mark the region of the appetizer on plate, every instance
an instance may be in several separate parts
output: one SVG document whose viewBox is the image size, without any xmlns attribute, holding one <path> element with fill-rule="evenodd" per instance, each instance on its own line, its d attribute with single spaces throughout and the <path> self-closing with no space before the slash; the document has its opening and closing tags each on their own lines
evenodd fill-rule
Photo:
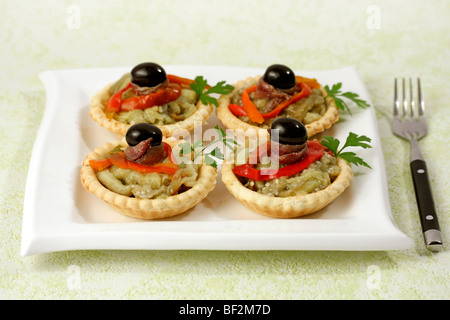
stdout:
<svg viewBox="0 0 450 320">
<path fill-rule="evenodd" d="M 130 126 L 136 123 L 147 123 L 159 126 L 164 136 L 168 137 L 178 130 L 192 131 L 194 127 L 200 125 L 212 115 L 214 107 L 209 99 L 203 97 L 204 89 L 210 88 L 201 76 L 193 80 L 169 74 L 157 63 L 147 62 L 138 65 L 115 82 L 106 86 L 92 98 L 90 106 L 90 115 L 96 122 L 110 131 L 124 136 Z M 198 78 L 204 85 L 198 90 L 199 86 L 196 82 Z M 230 92 L 218 90 L 217 92 Z"/>
<path fill-rule="evenodd" d="M 132 125 L 128 130 L 124 139 L 115 143 L 107 143 L 85 157 L 81 170 L 81 181 L 86 190 L 94 194 L 127 216 L 143 219 L 157 219 L 170 217 L 186 211 L 198 204 L 213 190 L 216 184 L 217 172 L 216 168 L 202 163 L 187 162 L 178 164 L 172 150 L 181 141 L 164 141 L 162 131 L 156 126 L 144 123 Z"/>
<path fill-rule="evenodd" d="M 352 152 L 341 152 L 348 146 L 360 146 L 364 148 L 370 148 L 370 138 L 350 133 L 344 146 L 338 151 L 339 141 L 331 137 L 324 137 L 324 141 L 308 140 L 308 129 L 298 120 L 290 118 L 278 118 L 272 122 L 270 138 L 249 155 L 244 164 L 236 164 L 232 162 L 224 163 L 221 170 L 222 180 L 228 189 L 239 201 L 252 210 L 261 214 L 277 218 L 294 218 L 315 212 L 326 206 L 338 197 L 350 184 L 353 178 L 353 173 L 349 161 L 358 165 L 370 166 Z"/>
<path fill-rule="evenodd" d="M 287 66 L 276 64 L 268 67 L 263 76 L 252 77 L 242 80 L 235 84 L 233 92 L 220 96 L 219 105 L 216 112 L 219 119 L 228 129 L 241 129 L 245 131 L 252 129 L 259 133 L 265 134 L 266 130 L 257 129 L 269 129 L 274 121 L 280 117 L 289 117 L 302 122 L 306 127 L 310 137 L 329 128 L 339 120 L 339 112 L 333 98 L 329 97 L 327 91 L 314 79 L 310 79 L 298 76 Z"/>
</svg>

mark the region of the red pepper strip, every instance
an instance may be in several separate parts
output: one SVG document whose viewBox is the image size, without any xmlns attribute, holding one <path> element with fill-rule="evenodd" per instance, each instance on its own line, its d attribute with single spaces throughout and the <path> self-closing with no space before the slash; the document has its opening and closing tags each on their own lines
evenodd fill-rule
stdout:
<svg viewBox="0 0 450 320">
<path fill-rule="evenodd" d="M 160 163 L 150 166 L 145 165 L 130 161 L 127 160 L 128 164 L 128 168 L 137 171 L 141 173 L 149 173 L 154 172 L 163 173 L 171 175 L 175 174 L 179 167 L 175 164 L 171 163 Z"/>
<path fill-rule="evenodd" d="M 155 106 L 160 106 L 172 101 L 176 100 L 181 94 L 181 85 L 174 83 L 169 83 L 168 86 L 160 89 L 156 93 L 141 96 L 137 96 L 127 99 L 122 102 L 121 111 L 128 111 L 140 109 L 146 109 Z"/>
<path fill-rule="evenodd" d="M 184 86 L 190 87 L 191 84 L 196 82 L 195 81 L 195 80 L 190 79 L 177 76 L 168 74 L 167 77 L 169 79 L 169 83 L 174 83 Z M 211 87 L 210 85 L 206 85 L 205 89 L 210 89 Z"/>
<path fill-rule="evenodd" d="M 107 159 L 93 160 L 89 160 L 89 163 L 92 168 L 98 171 L 101 171 L 107 168 L 112 165 L 112 162 L 109 160 L 111 159 L 105 158 Z"/>
<path fill-rule="evenodd" d="M 299 83 L 304 83 L 308 85 L 311 89 L 318 89 L 320 88 L 320 84 L 318 83 L 316 79 L 307 78 L 299 76 L 296 76 L 296 82 Z"/>
<path fill-rule="evenodd" d="M 276 117 L 281 111 L 290 105 L 300 100 L 309 96 L 312 92 L 311 88 L 306 84 L 304 83 L 300 83 L 300 85 L 302 89 L 299 93 L 293 96 L 288 100 L 278 105 L 275 109 L 268 113 L 262 114 L 263 119 L 268 119 Z"/>
<path fill-rule="evenodd" d="M 132 161 L 126 159 L 123 152 L 118 152 L 113 154 L 109 158 L 113 164 L 120 168 L 125 169 L 131 169 L 137 171 L 141 173 L 148 173 L 153 172 L 164 173 L 172 175 L 175 174 L 179 167 L 174 163 L 160 163 L 150 166 L 149 166 Z"/>
<path fill-rule="evenodd" d="M 122 103 L 122 96 L 125 91 L 126 91 L 133 86 L 129 83 L 125 88 L 116 92 L 110 99 L 107 107 L 105 111 L 106 114 L 108 118 L 112 118 L 113 114 L 120 111 Z"/>
<path fill-rule="evenodd" d="M 125 91 L 133 86 L 130 82 L 125 88 L 115 93 L 110 99 L 107 108 L 105 112 L 109 118 L 112 118 L 113 114 L 122 110 L 128 111 L 138 109 L 144 109 L 156 105 L 161 105 L 177 99 L 181 94 L 181 88 L 173 85 L 168 88 L 167 93 L 161 89 L 154 94 L 136 97 L 122 101 L 122 96 Z M 167 75 L 170 83 L 182 86 L 190 86 L 191 83 L 195 83 L 195 80 L 180 77 L 173 75 Z M 209 89 L 210 85 L 205 88 Z M 125 106 L 122 106 L 124 102 Z"/>
<path fill-rule="evenodd" d="M 169 159 L 171 163 L 176 164 L 176 160 L 174 155 L 172 151 L 172 149 L 170 145 L 164 142 L 163 141 L 164 145 L 164 150 L 166 154 L 168 154 Z"/>
<path fill-rule="evenodd" d="M 240 176 L 259 181 L 262 181 L 274 179 L 286 176 L 291 176 L 307 168 L 310 164 L 319 159 L 323 156 L 325 152 L 324 148 L 320 142 L 316 140 L 308 142 L 308 148 L 307 152 L 303 158 L 299 162 L 281 168 L 277 170 L 259 170 L 254 168 L 249 164 L 247 163 L 233 168 L 233 173 Z"/>
<path fill-rule="evenodd" d="M 300 100 L 309 96 L 313 92 L 307 83 L 300 82 L 301 91 L 286 101 L 278 105 L 275 109 L 270 112 L 262 114 L 258 110 L 249 97 L 249 94 L 256 91 L 256 85 L 250 87 L 243 91 L 242 97 L 242 101 L 243 105 L 242 110 L 237 107 L 241 106 L 233 105 L 229 105 L 230 110 L 234 115 L 239 116 L 245 116 L 244 113 L 246 113 L 251 121 L 261 124 L 266 119 L 274 118 L 283 110 L 290 105 Z M 315 86 L 314 81 L 316 80 L 306 79 Z"/>
<path fill-rule="evenodd" d="M 263 123 L 264 119 L 259 111 L 251 100 L 249 96 L 249 94 L 256 91 L 257 87 L 257 85 L 253 85 L 245 89 L 242 94 L 242 102 L 244 111 L 246 112 L 250 120 L 259 124 Z"/>
<path fill-rule="evenodd" d="M 124 152 L 115 152 L 117 153 L 112 153 L 109 157 L 109 158 L 113 165 L 123 169 L 127 169 L 128 167 L 128 161 L 125 156 Z"/>
<path fill-rule="evenodd" d="M 234 104 L 229 104 L 229 109 L 234 115 L 239 117 L 240 116 L 246 117 L 247 115 L 247 114 L 244 110 L 242 106 Z"/>
<path fill-rule="evenodd" d="M 124 169 L 131 169 L 143 173 L 155 172 L 164 173 L 171 175 L 175 174 L 179 167 L 176 163 L 173 154 L 171 146 L 168 144 L 163 142 L 165 151 L 168 155 L 171 163 L 160 163 L 149 166 L 132 161 L 126 159 L 124 152 L 117 152 L 110 155 L 109 158 L 98 160 L 90 160 L 89 163 L 95 170 L 100 171 L 105 169 L 114 164 L 118 167 Z"/>
<path fill-rule="evenodd" d="M 190 86 L 191 82 L 192 83 L 196 81 L 189 79 L 173 75 L 168 74 L 167 77 L 169 81 L 169 83 L 175 83 L 180 85 L 189 86 Z"/>
<path fill-rule="evenodd" d="M 264 156 L 270 151 L 270 147 L 271 147 L 270 141 L 267 142 L 257 147 L 249 156 L 247 162 L 247 164 L 254 165 L 258 163 L 260 159 Z"/>
</svg>

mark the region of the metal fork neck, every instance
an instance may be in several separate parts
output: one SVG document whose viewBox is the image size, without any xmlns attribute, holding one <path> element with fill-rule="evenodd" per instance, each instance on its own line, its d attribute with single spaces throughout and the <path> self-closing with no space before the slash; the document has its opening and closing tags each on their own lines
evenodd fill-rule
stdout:
<svg viewBox="0 0 450 320">
<path fill-rule="evenodd" d="M 417 139 L 413 138 L 410 140 L 411 148 L 411 160 L 409 161 L 413 162 L 415 160 L 424 160 L 423 156 L 419 148 Z"/>
</svg>

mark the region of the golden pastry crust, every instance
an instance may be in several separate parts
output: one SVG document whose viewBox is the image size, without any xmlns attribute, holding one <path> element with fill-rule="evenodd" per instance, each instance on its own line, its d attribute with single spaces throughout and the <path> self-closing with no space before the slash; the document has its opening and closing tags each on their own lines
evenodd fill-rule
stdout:
<svg viewBox="0 0 450 320">
<path fill-rule="evenodd" d="M 90 108 L 90 117 L 101 126 L 114 133 L 124 136 L 131 125 L 107 117 L 105 113 L 105 104 L 111 96 L 109 90 L 113 83 L 106 86 L 91 99 Z M 203 124 L 212 114 L 214 110 L 214 106 L 210 104 L 205 105 L 198 100 L 196 113 L 182 121 L 173 124 L 165 125 L 158 125 L 165 137 L 170 137 L 186 130 L 192 132 L 194 128 Z"/>
<path fill-rule="evenodd" d="M 168 218 L 182 213 L 192 208 L 200 202 L 215 188 L 217 176 L 217 170 L 209 165 L 202 164 L 199 169 L 199 176 L 195 185 L 188 190 L 180 194 L 169 197 L 165 199 L 141 199 L 120 195 L 111 191 L 102 185 L 98 179 L 95 171 L 89 164 L 89 160 L 93 159 L 95 160 L 104 158 L 106 153 L 119 144 L 126 146 L 127 144 L 123 140 L 113 143 L 107 143 L 96 149 L 91 153 L 86 156 L 82 164 L 80 175 L 81 183 L 89 192 L 94 194 L 101 199 L 123 214 L 130 217 L 149 220 Z M 165 141 L 173 147 L 181 141 Z"/>
<path fill-rule="evenodd" d="M 268 135 L 267 130 L 261 130 L 261 128 L 242 121 L 231 112 L 228 107 L 230 103 L 230 98 L 233 93 L 221 96 L 218 101 L 218 106 L 216 109 L 217 116 L 227 129 L 240 129 L 247 133 L 266 136 Z M 305 126 L 308 132 L 308 136 L 311 137 L 316 134 L 324 131 L 330 127 L 339 120 L 339 112 L 333 99 L 328 97 L 324 100 L 326 101 L 327 109 L 324 115 L 318 120 L 306 125 Z M 234 91 L 236 91 L 258 81 L 261 76 L 251 77 L 240 81 L 234 85 Z M 325 90 L 321 85 L 320 89 L 325 98 L 328 95 Z"/>
<path fill-rule="evenodd" d="M 264 215 L 276 218 L 294 218 L 313 213 L 325 207 L 339 196 L 350 184 L 353 178 L 353 172 L 349 164 L 343 158 L 338 158 L 338 165 L 341 171 L 335 180 L 325 189 L 310 194 L 287 197 L 275 197 L 261 194 L 251 190 L 242 185 L 242 184 L 235 175 L 232 170 L 234 165 L 230 163 L 224 164 L 221 170 L 222 180 L 229 191 L 243 204 L 250 209 Z"/>
</svg>

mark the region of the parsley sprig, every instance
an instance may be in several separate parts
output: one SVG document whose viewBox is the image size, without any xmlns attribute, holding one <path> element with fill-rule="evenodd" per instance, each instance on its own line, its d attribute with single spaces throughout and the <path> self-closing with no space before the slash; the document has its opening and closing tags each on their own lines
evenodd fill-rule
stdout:
<svg viewBox="0 0 450 320">
<path fill-rule="evenodd" d="M 350 108 L 344 100 L 338 96 L 344 97 L 352 101 L 359 107 L 365 109 L 371 106 L 364 100 L 360 99 L 358 94 L 351 92 L 341 92 L 342 83 L 338 83 L 333 85 L 331 90 L 327 84 L 324 89 L 327 91 L 327 97 L 333 98 L 338 109 L 345 111 L 346 110 L 351 114 Z"/>
<path fill-rule="evenodd" d="M 369 137 L 363 135 L 359 136 L 357 134 L 350 132 L 348 136 L 344 145 L 339 150 L 340 141 L 330 136 L 322 136 L 323 140 L 321 141 L 322 145 L 329 149 L 336 157 L 340 157 L 346 160 L 350 163 L 357 165 L 362 165 L 371 168 L 362 158 L 356 156 L 354 152 L 349 151 L 343 152 L 344 149 L 348 147 L 361 147 L 365 149 L 372 147 L 367 143 L 372 141 Z"/>
<path fill-rule="evenodd" d="M 193 145 L 188 142 L 179 144 L 180 149 L 179 153 L 180 157 L 182 157 L 187 154 L 192 154 L 193 152 L 193 157 L 192 161 L 194 161 L 200 156 L 204 155 L 206 157 L 204 159 L 205 163 L 217 169 L 217 160 L 224 160 L 224 155 L 219 146 L 223 144 L 232 151 L 234 151 L 234 147 L 239 143 L 232 138 L 227 138 L 224 130 L 216 125 L 214 128 L 218 135 L 218 139 L 215 140 L 205 145 L 202 140 L 197 140 Z M 213 146 L 214 148 L 210 150 Z"/>
<path fill-rule="evenodd" d="M 208 85 L 207 80 L 202 77 L 204 76 L 198 76 L 195 78 L 195 82 L 190 84 L 191 89 L 195 91 L 198 95 L 201 102 L 206 105 L 210 103 L 214 104 L 215 106 L 219 105 L 217 99 L 208 95 L 212 94 L 227 94 L 233 91 L 234 87 L 226 83 L 226 81 L 219 81 L 216 85 L 212 87 Z M 207 89 L 205 92 L 205 88 Z"/>
</svg>

